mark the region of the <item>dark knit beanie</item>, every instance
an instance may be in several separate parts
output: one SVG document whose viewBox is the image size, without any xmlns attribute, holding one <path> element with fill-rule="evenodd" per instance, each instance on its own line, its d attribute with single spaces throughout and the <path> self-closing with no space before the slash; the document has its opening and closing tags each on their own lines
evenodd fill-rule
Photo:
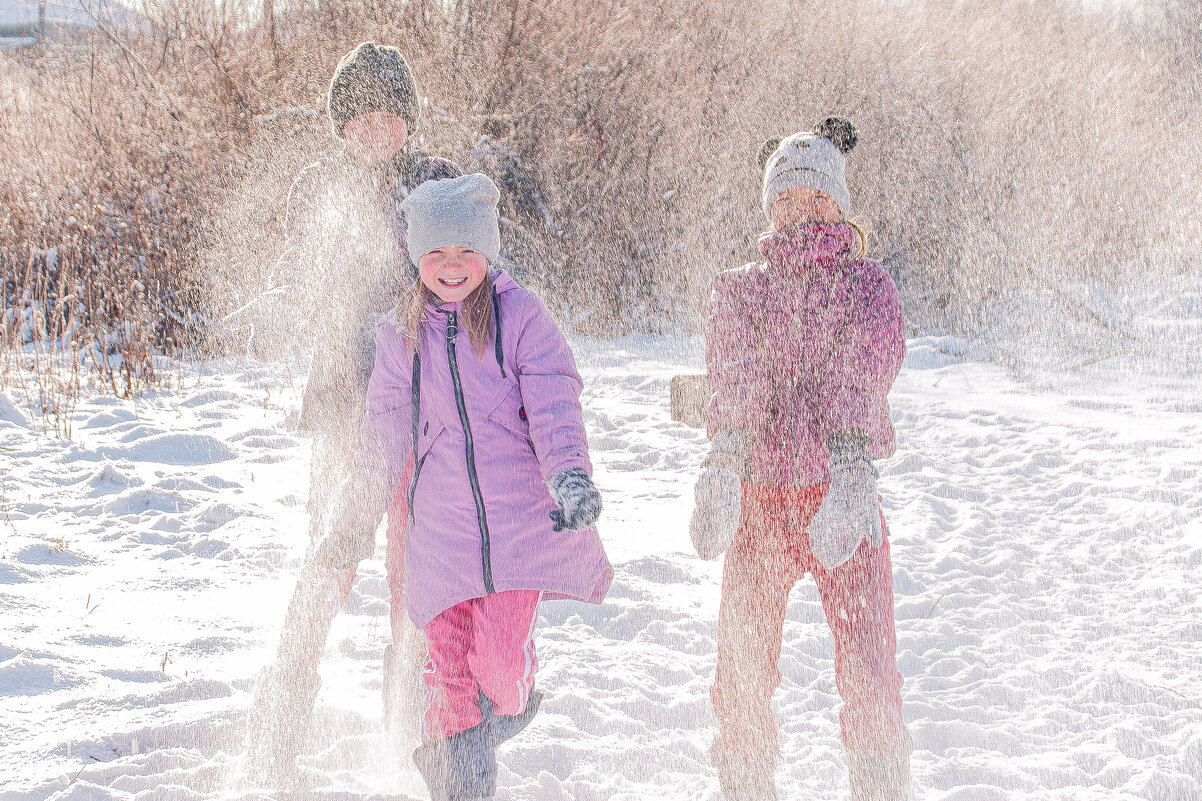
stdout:
<svg viewBox="0 0 1202 801">
<path fill-rule="evenodd" d="M 328 93 L 328 113 L 333 125 L 334 133 L 341 138 L 345 124 L 356 115 L 378 111 L 392 113 L 405 119 L 410 133 L 415 130 L 419 114 L 417 86 L 410 68 L 398 49 L 369 41 L 360 44 L 342 59 L 334 73 Z"/>
</svg>

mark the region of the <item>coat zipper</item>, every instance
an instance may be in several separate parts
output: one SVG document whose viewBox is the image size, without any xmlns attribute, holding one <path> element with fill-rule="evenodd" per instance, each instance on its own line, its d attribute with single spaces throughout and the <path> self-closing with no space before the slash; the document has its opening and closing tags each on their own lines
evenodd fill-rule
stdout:
<svg viewBox="0 0 1202 801">
<path fill-rule="evenodd" d="M 484 585 L 486 594 L 494 594 L 495 590 L 493 583 L 490 546 L 490 538 L 484 503 L 477 474 L 474 455 L 474 443 L 471 431 L 457 363 L 456 348 L 456 340 L 458 332 L 457 312 L 453 310 L 449 312 L 446 336 L 448 358 L 459 417 L 464 431 L 466 460 L 469 480 L 474 498 L 481 537 L 481 550 Z"/>
<path fill-rule="evenodd" d="M 421 457 L 415 464 L 413 476 L 410 483 L 407 494 L 407 503 L 409 511 L 410 523 L 415 522 L 414 502 L 417 483 L 421 471 L 428 454 Z"/>
<path fill-rule="evenodd" d="M 418 459 L 417 454 L 419 441 L 421 419 L 420 393 L 421 369 L 420 346 L 415 346 L 412 362 L 411 387 L 412 445 L 412 455 L 414 462 L 414 473 L 410 483 L 407 495 L 407 501 L 410 525 L 415 524 L 414 502 L 417 482 L 427 454 Z M 428 431 L 428 421 L 426 425 Z"/>
</svg>

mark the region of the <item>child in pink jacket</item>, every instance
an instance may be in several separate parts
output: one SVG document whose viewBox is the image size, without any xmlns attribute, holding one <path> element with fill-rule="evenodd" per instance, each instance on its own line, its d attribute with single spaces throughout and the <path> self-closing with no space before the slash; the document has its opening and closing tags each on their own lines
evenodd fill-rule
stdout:
<svg viewBox="0 0 1202 801">
<path fill-rule="evenodd" d="M 492 796 L 495 786 L 497 744 L 523 729 L 537 710 L 540 694 L 533 689 L 537 661 L 532 637 L 540 599 L 567 598 L 600 603 L 614 575 L 594 526 L 602 507 L 594 487 L 580 402 L 582 383 L 566 340 L 542 302 L 501 270 L 489 267 L 499 257 L 498 190 L 484 174 L 424 182 L 403 201 L 409 249 L 420 276 L 395 310 L 377 325 L 375 353 L 359 450 L 315 557 L 334 567 L 352 565 L 373 551 L 375 531 L 408 461 L 414 462 L 407 490 L 409 514 L 404 563 L 408 613 L 428 642 L 427 698 L 422 745 L 413 755 L 435 801 L 461 801 Z"/>
<path fill-rule="evenodd" d="M 909 796 L 909 740 L 901 717 L 901 677 L 896 668 L 891 561 L 872 460 L 893 455 L 895 442 L 886 396 L 904 357 L 904 323 L 897 289 L 882 265 L 864 257 L 865 239 L 847 217 L 851 201 L 844 177 L 845 156 L 857 142 L 856 128 L 844 119 L 828 118 L 813 130 L 769 143 L 761 204 L 772 226 L 758 241 L 764 260 L 716 276 L 707 331 L 707 362 L 713 393 L 706 417 L 712 446 L 698 481 L 691 533 L 699 555 L 711 559 L 726 550 L 718 628 L 718 659 L 711 696 L 719 727 L 712 751 L 724 799 L 776 799 L 777 728 L 770 703 L 781 676 L 777 667 L 788 596 L 792 585 L 808 573 L 814 576 L 835 642 L 836 684 L 845 703 L 839 715 L 854 801 L 899 801 Z"/>
</svg>

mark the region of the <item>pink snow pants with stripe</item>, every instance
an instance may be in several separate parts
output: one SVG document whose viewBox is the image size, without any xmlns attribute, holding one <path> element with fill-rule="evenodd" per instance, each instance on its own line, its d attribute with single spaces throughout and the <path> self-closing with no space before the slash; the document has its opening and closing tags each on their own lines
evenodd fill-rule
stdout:
<svg viewBox="0 0 1202 801">
<path fill-rule="evenodd" d="M 718 657 L 711 697 L 718 724 L 718 747 L 725 751 L 749 755 L 777 750 L 777 728 L 771 700 L 781 678 L 778 666 L 789 593 L 794 584 L 808 572 L 814 577 L 834 642 L 836 685 L 844 702 L 839 715 L 844 747 L 882 754 L 898 746 L 904 735 L 901 696 L 902 677 L 896 667 L 892 569 L 888 542 L 874 549 L 865 541 L 847 562 L 828 572 L 813 555 L 805 529 L 820 505 L 827 485 L 793 489 L 743 482 L 741 525 L 725 558 L 717 635 Z"/>
<path fill-rule="evenodd" d="M 482 720 L 477 698 L 480 691 L 492 701 L 494 712 L 499 715 L 514 715 L 524 711 L 533 685 L 537 664 L 533 639 L 540 593 L 534 590 L 511 590 L 464 601 L 444 611 L 423 628 L 430 658 L 426 668 L 427 704 L 422 738 L 427 742 L 448 737 L 478 725 Z"/>
</svg>

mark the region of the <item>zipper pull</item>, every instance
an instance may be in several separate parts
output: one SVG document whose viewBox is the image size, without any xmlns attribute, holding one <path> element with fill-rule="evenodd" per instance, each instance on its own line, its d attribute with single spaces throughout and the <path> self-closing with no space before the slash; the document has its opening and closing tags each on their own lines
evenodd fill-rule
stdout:
<svg viewBox="0 0 1202 801">
<path fill-rule="evenodd" d="M 448 320 L 446 335 L 447 341 L 453 344 L 456 340 L 458 332 L 457 317 L 457 312 L 451 310 Z"/>
</svg>

